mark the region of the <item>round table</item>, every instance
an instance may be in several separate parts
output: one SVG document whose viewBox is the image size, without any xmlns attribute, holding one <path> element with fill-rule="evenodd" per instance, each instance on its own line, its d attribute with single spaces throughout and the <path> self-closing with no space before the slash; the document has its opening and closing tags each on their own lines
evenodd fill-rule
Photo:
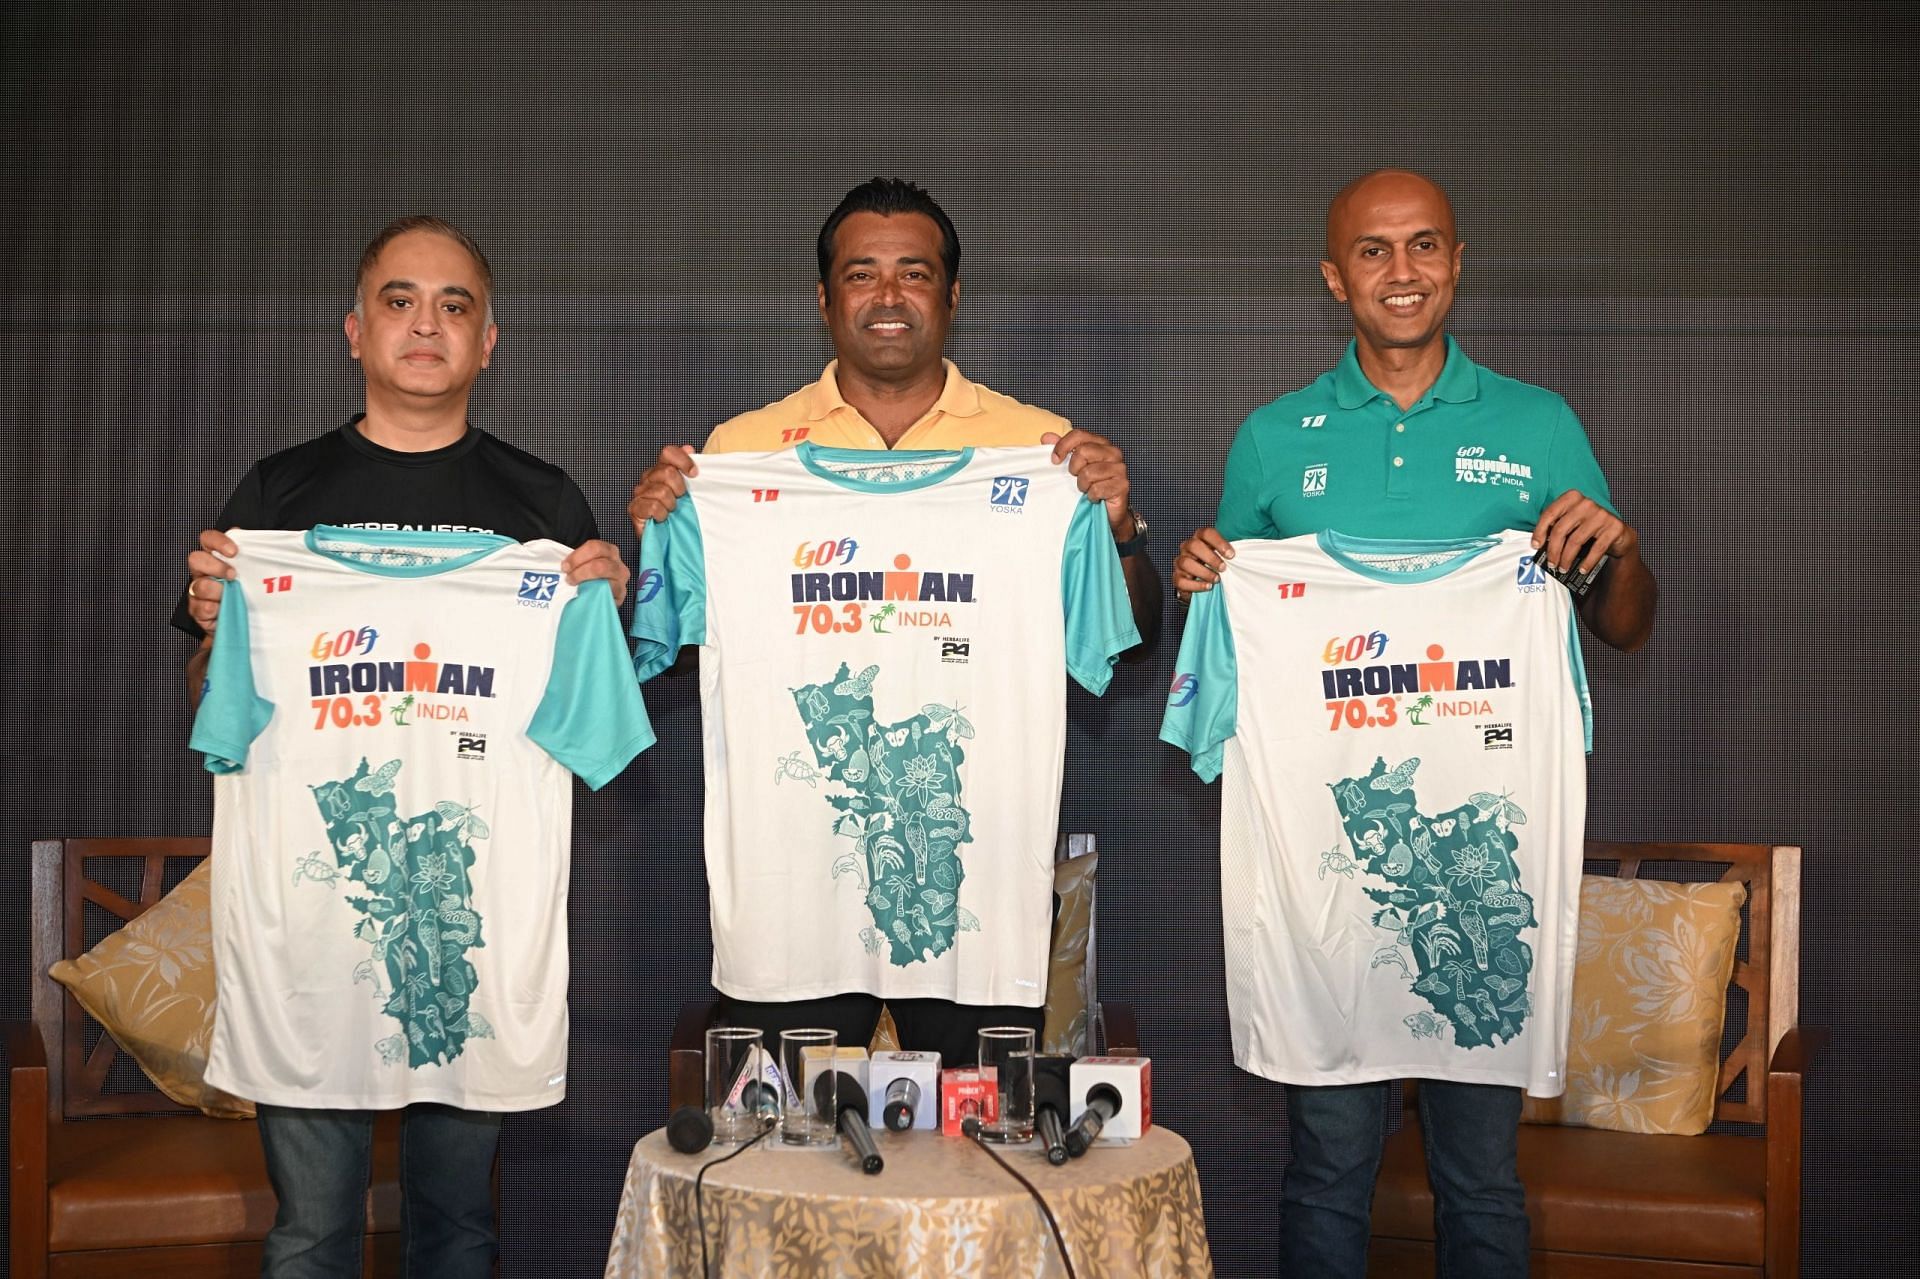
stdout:
<svg viewBox="0 0 1920 1279">
<path fill-rule="evenodd" d="M 966 1140 L 919 1131 L 875 1134 L 887 1166 L 879 1176 L 863 1175 L 846 1149 L 780 1149 L 777 1135 L 707 1173 L 702 1193 L 707 1250 L 715 1275 L 762 1279 L 767 1276 L 898 1276 L 1062 1279 L 1067 1273 L 1044 1217 L 1025 1188 L 981 1150 Z M 1127 1276 L 1192 1279 L 1213 1275 L 1197 1176 L 1188 1142 L 1158 1125 L 1131 1145 L 1101 1146 L 1059 1168 L 1050 1166 L 1038 1144 L 999 1148 L 999 1153 L 1039 1189 L 1052 1210 L 1080 1279 L 1120 1279 Z M 718 1146 L 690 1157 L 671 1150 L 661 1129 L 638 1141 L 629 1165 L 606 1270 L 608 1278 L 701 1279 L 700 1235 L 695 1225 L 694 1180 L 701 1167 L 729 1151 Z"/>
</svg>

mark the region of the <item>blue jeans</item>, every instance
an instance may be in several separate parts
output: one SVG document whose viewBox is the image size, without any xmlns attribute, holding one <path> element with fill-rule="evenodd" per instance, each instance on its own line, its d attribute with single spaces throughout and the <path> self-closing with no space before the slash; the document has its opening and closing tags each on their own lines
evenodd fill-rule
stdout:
<svg viewBox="0 0 1920 1279">
<path fill-rule="evenodd" d="M 1418 1105 L 1435 1208 L 1437 1275 L 1442 1279 L 1524 1279 L 1528 1272 L 1528 1223 L 1516 1164 L 1521 1093 L 1514 1087 L 1422 1080 L 1418 1086 Z M 1372 1200 L 1384 1142 L 1389 1091 L 1385 1081 L 1361 1085 L 1286 1088 L 1292 1153 L 1282 1184 L 1280 1236 L 1281 1274 L 1300 1279 L 1364 1279 Z"/>
<path fill-rule="evenodd" d="M 279 1201 L 275 1221 L 266 1239 L 262 1273 L 275 1279 L 325 1279 L 360 1275 L 375 1115 L 374 1111 L 292 1108 L 259 1104 L 258 1122 L 269 1178 Z M 440 1105 L 415 1104 L 404 1111 L 399 1149 L 403 1275 L 444 1279 L 491 1279 L 497 1249 L 490 1183 L 502 1116 Z"/>
</svg>

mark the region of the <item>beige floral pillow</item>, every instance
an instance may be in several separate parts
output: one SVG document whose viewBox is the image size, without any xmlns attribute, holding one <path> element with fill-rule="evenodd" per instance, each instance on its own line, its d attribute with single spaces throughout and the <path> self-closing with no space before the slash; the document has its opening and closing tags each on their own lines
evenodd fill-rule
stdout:
<svg viewBox="0 0 1920 1279">
<path fill-rule="evenodd" d="M 215 1009 L 215 976 L 210 920 L 210 862 L 204 860 L 172 892 L 76 960 L 56 962 L 49 970 L 169 1098 L 219 1118 L 248 1118 L 254 1115 L 253 1104 L 212 1087 L 204 1080 Z"/>
<path fill-rule="evenodd" d="M 1566 1092 L 1558 1099 L 1527 1098 L 1524 1119 L 1622 1131 L 1691 1135 L 1701 1133 L 1711 1121 L 1716 1098 L 1726 990 L 1731 975 L 1746 887 L 1740 883 L 1676 883 L 1585 875 L 1582 886 Z"/>
</svg>

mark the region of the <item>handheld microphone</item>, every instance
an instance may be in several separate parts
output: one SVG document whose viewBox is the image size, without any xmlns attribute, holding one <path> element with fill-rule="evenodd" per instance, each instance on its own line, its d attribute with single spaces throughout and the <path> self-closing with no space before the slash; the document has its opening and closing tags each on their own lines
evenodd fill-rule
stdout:
<svg viewBox="0 0 1920 1279">
<path fill-rule="evenodd" d="M 1035 1078 L 1035 1130 L 1044 1145 L 1049 1163 L 1056 1166 L 1066 1163 L 1070 1152 L 1062 1129 L 1069 1106 L 1066 1083 L 1052 1072 L 1037 1072 Z"/>
<path fill-rule="evenodd" d="M 696 1154 L 708 1147 L 713 1139 L 713 1127 L 710 1117 L 703 1107 L 689 1105 L 680 1107 L 671 1117 L 667 1129 L 669 1144 L 677 1151 L 683 1154 Z"/>
<path fill-rule="evenodd" d="M 921 1091 L 919 1086 L 913 1079 L 902 1077 L 889 1083 L 885 1096 L 884 1119 L 887 1128 L 894 1131 L 907 1131 L 913 1127 L 920 1103 Z"/>
<path fill-rule="evenodd" d="M 854 1077 L 844 1071 L 835 1071 L 831 1076 L 824 1071 L 814 1079 L 814 1109 L 823 1118 L 834 1118 L 839 1132 L 851 1143 L 859 1158 L 863 1172 L 872 1175 L 882 1171 L 884 1162 L 876 1147 L 866 1116 L 869 1104 L 865 1091 Z M 828 1116 L 829 1108 L 837 1110 L 837 1116 Z M 836 1084 L 838 1096 L 836 1102 L 833 1097 Z"/>
<path fill-rule="evenodd" d="M 1076 1158 L 1083 1156 L 1094 1141 L 1098 1139 L 1104 1126 L 1121 1111 L 1123 1104 L 1120 1092 L 1111 1084 L 1099 1083 L 1094 1085 L 1088 1095 L 1086 1109 L 1065 1136 L 1065 1145 L 1069 1154 Z"/>
</svg>

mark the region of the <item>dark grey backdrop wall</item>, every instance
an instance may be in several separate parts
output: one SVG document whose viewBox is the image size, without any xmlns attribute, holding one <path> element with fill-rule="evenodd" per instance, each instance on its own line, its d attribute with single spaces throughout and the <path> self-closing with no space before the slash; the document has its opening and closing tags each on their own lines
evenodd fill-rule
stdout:
<svg viewBox="0 0 1920 1279">
<path fill-rule="evenodd" d="M 209 788 L 186 749 L 182 640 L 165 626 L 190 543 L 252 458 L 328 429 L 357 406 L 358 379 L 339 332 L 359 245 L 392 214 L 431 209 L 470 227 L 495 258 L 503 336 L 475 421 L 569 468 L 624 545 L 626 490 L 658 449 L 810 380 L 827 356 L 812 308 L 811 236 L 841 190 L 877 172 L 926 182 L 961 225 L 967 290 L 951 352 L 973 376 L 1120 439 L 1164 548 L 1210 515 L 1231 430 L 1250 408 L 1309 379 L 1337 355 L 1343 330 L 1314 272 L 1322 202 L 1349 175 L 1387 162 L 1421 166 L 1451 185 L 1469 249 L 1455 329 L 1480 361 L 1562 391 L 1576 406 L 1665 586 L 1656 640 L 1635 659 L 1589 647 L 1600 740 L 1592 762 L 1590 831 L 1603 837 L 1786 840 L 1807 846 L 1803 1016 L 1836 1028 L 1808 1101 L 1806 1255 L 1815 1275 L 1887 1274 L 1920 1250 L 1911 1064 L 1915 1038 L 1914 517 L 1909 358 L 1916 333 L 1914 7 L 1908 4 L 1359 5 L 898 6 L 746 4 L 84 5 L 12 2 L 4 9 L 4 354 L 7 754 L 0 811 L 0 1012 L 24 1016 L 28 840 L 39 835 L 204 832 Z M 503 1187 L 507 1274 L 597 1273 L 631 1141 L 664 1120 L 663 1048 L 677 1003 L 707 990 L 696 694 L 686 679 L 648 689 L 662 744 L 601 795 L 579 798 L 573 898 L 573 1072 L 566 1104 L 509 1122 Z M 1138 1002 L 1161 1084 L 1159 1115 L 1194 1141 L 1221 1273 L 1270 1273 L 1283 1139 L 1278 1088 L 1231 1069 L 1218 945 L 1217 802 L 1154 737 L 1178 628 L 1100 702 L 1075 695 L 1062 824 L 1102 838 L 1102 984 Z"/>
</svg>

